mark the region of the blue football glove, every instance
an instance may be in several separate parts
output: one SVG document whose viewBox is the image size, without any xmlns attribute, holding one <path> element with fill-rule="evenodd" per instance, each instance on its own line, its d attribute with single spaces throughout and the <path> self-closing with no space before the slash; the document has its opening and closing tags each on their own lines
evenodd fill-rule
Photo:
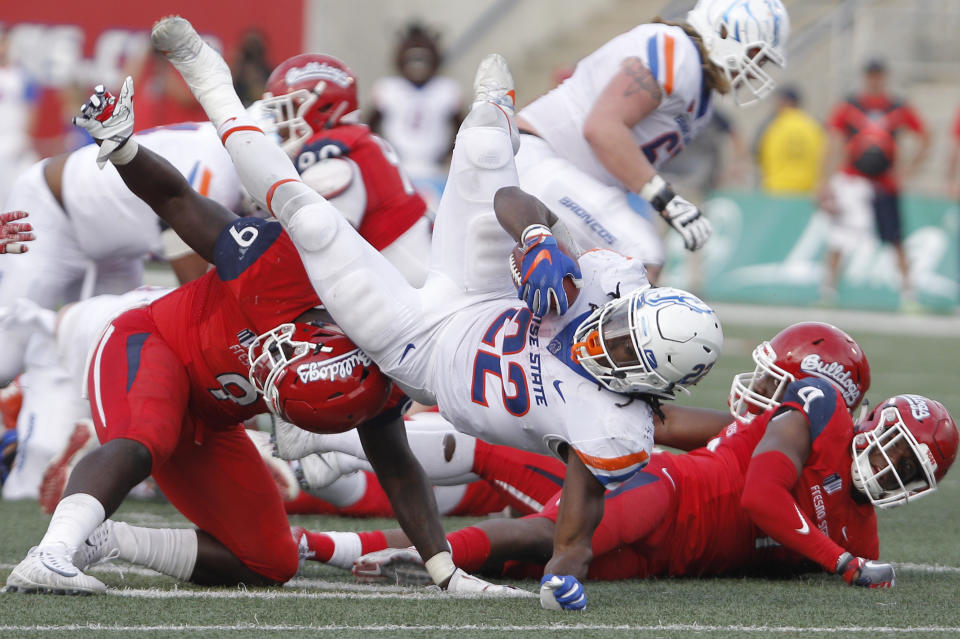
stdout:
<svg viewBox="0 0 960 639">
<path fill-rule="evenodd" d="M 519 272 L 518 298 L 524 301 L 536 317 L 545 316 L 552 307 L 559 316 L 567 310 L 569 305 L 563 285 L 563 279 L 567 276 L 571 276 L 576 280 L 580 280 L 581 272 L 576 261 L 561 251 L 551 232 L 545 225 L 530 225 L 524 232 L 521 239 L 522 249 L 522 257 Z"/>
<path fill-rule="evenodd" d="M 541 579 L 540 600 L 542 608 L 549 610 L 573 610 L 580 611 L 586 609 L 587 601 L 583 585 L 574 577 L 569 575 L 563 576 L 558 576 L 551 574 L 547 574 Z"/>
<path fill-rule="evenodd" d="M 870 588 L 892 588 L 895 584 L 895 572 L 893 566 L 889 564 L 865 560 L 848 552 L 844 552 L 839 558 L 836 571 L 849 585 Z"/>
</svg>

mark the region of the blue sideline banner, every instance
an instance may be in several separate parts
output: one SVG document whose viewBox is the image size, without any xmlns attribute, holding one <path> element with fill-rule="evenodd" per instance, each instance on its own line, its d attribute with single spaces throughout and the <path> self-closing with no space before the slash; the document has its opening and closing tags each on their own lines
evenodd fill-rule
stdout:
<svg viewBox="0 0 960 639">
<path fill-rule="evenodd" d="M 698 290 L 706 300 L 786 305 L 810 305 L 818 302 L 824 274 L 824 262 L 830 225 L 825 215 L 817 211 L 809 197 L 776 198 L 761 193 L 743 192 L 714 192 L 704 206 L 714 226 L 714 234 L 699 258 L 700 266 L 699 281 L 691 281 L 690 254 L 684 251 L 678 234 L 667 230 L 669 260 L 661 283 Z M 960 297 L 960 213 L 956 204 L 942 199 L 908 195 L 902 201 L 904 241 L 917 300 L 927 310 L 949 313 L 954 311 Z M 838 307 L 883 310 L 897 309 L 900 305 L 899 290 L 900 275 L 893 250 L 879 241 L 875 234 L 869 234 L 844 259 L 834 304 Z"/>
</svg>

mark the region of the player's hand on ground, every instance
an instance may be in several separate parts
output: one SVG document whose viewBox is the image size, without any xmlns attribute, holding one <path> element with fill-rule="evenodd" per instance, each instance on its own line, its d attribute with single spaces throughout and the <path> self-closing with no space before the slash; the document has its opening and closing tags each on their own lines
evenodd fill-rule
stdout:
<svg viewBox="0 0 960 639">
<path fill-rule="evenodd" d="M 19 221 L 28 217 L 28 213 L 23 211 L 0 212 L 0 254 L 11 253 L 11 254 L 27 252 L 28 247 L 23 243 L 33 241 L 36 237 L 30 223 Z"/>
<path fill-rule="evenodd" d="M 103 85 L 97 85 L 87 103 L 82 106 L 78 115 L 73 118 L 73 123 L 86 130 L 101 145 L 96 162 L 101 169 L 111 155 L 126 144 L 133 132 L 134 124 L 133 98 L 134 92 L 132 77 L 127 76 L 117 97 L 107 91 Z"/>
<path fill-rule="evenodd" d="M 558 314 L 563 314 L 568 309 L 569 303 L 563 284 L 564 277 L 571 276 L 575 281 L 581 279 L 581 271 L 576 261 L 562 251 L 550 230 L 545 225 L 533 225 L 525 230 L 521 242 L 521 257 L 519 267 L 518 297 L 525 302 L 535 316 L 542 317 L 552 309 Z"/>
<path fill-rule="evenodd" d="M 532 593 L 516 587 L 491 583 L 465 572 L 458 567 L 447 582 L 446 591 L 452 593 L 471 593 L 495 597 L 513 598 L 534 597 Z"/>
<path fill-rule="evenodd" d="M 571 610 L 580 611 L 586 608 L 587 600 L 583 585 L 578 579 L 570 575 L 561 576 L 547 574 L 541 579 L 540 600 L 542 608 L 549 610 Z"/>
<path fill-rule="evenodd" d="M 660 215 L 683 237 L 685 249 L 695 252 L 704 246 L 712 234 L 712 226 L 710 222 L 695 205 L 678 195 L 674 196 L 666 205 Z"/>
<path fill-rule="evenodd" d="M 876 562 L 853 556 L 851 553 L 845 553 L 839 558 L 836 571 L 849 585 L 870 588 L 892 588 L 895 584 L 895 571 L 891 564 Z"/>
</svg>

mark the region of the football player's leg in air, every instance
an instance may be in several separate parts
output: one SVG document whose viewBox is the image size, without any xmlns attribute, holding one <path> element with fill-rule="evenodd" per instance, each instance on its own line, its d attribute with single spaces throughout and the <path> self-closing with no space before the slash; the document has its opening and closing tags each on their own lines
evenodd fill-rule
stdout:
<svg viewBox="0 0 960 639">
<path fill-rule="evenodd" d="M 247 382 L 248 358 L 238 356 L 235 340 L 247 343 L 235 329 L 251 325 L 274 337 L 273 326 L 294 320 L 319 304 L 289 240 L 276 223 L 239 218 L 222 206 L 195 193 L 175 169 L 129 137 L 133 127 L 130 79 L 117 99 L 100 91 L 83 109 L 78 121 L 92 132 L 131 190 L 149 204 L 191 247 L 219 269 L 145 308 L 129 311 L 113 322 L 100 342 L 91 365 L 89 389 L 98 433 L 104 445 L 83 459 L 75 469 L 43 540 L 7 578 L 8 591 L 102 593 L 105 585 L 77 569 L 116 551 L 120 556 L 182 579 L 208 584 L 278 584 L 292 577 L 299 560 L 278 492 L 257 451 L 237 423 L 266 409 Z M 392 502 L 397 517 L 426 557 L 440 557 L 437 584 L 459 590 L 480 590 L 517 597 L 518 591 L 485 583 L 452 566 L 427 478 L 407 447 L 402 421 L 394 409 L 377 416 L 385 395 L 356 416 L 366 452 Z M 131 487 L 151 473 L 171 502 L 198 526 L 198 530 L 153 530 L 103 520 L 115 510 Z M 234 323 L 221 347 L 186 346 L 203 354 L 208 366 L 231 368 L 228 378 L 208 379 L 183 363 L 189 357 L 177 349 L 192 336 L 215 328 L 207 322 Z M 157 321 L 176 333 L 173 347 L 157 327 Z M 205 407 L 200 415 L 191 415 L 187 405 L 195 400 Z M 272 284 L 289 294 L 261 295 Z M 251 504 L 259 514 L 256 527 L 249 524 Z M 228 313 L 211 321 L 210 308 Z M 374 368 L 361 384 L 377 379 Z M 252 288 L 242 307 L 237 300 Z M 231 370 L 240 362 L 243 372 Z"/>
</svg>

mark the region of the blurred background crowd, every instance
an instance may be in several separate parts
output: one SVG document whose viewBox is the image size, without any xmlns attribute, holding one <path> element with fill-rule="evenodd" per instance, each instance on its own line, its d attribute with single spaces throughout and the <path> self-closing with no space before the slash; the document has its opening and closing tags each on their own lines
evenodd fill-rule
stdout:
<svg viewBox="0 0 960 639">
<path fill-rule="evenodd" d="M 780 74 L 776 98 L 747 110 L 719 101 L 714 123 L 663 172 L 710 215 L 717 233 L 702 254 L 685 255 L 675 233 L 668 236 L 670 252 L 663 283 L 690 288 L 713 300 L 953 313 L 957 307 L 960 227 L 956 203 L 960 195 L 960 42 L 954 36 L 960 26 L 960 4 L 933 0 L 787 0 L 792 26 L 787 68 Z M 0 199 L 18 173 L 38 159 L 76 148 L 90 141 L 68 121 L 96 81 L 116 86 L 127 73 L 135 78 L 138 129 L 206 118 L 175 71 L 152 52 L 146 30 L 158 14 L 183 12 L 230 62 L 237 91 L 247 104 L 261 98 L 269 72 L 279 62 L 302 51 L 329 53 L 345 61 L 358 76 L 362 118 L 394 146 L 405 169 L 429 202 L 435 204 L 443 187 L 447 159 L 477 59 L 490 50 L 505 54 L 516 77 L 519 104 L 525 104 L 568 77 L 579 58 L 617 34 L 659 15 L 668 19 L 682 16 L 693 2 L 678 0 L 480 0 L 471 4 L 418 0 L 394 3 L 383 0 L 274 0 L 270 2 L 213 2 L 143 1 L 96 13 L 50 0 L 5 7 L 0 22 Z M 902 229 L 889 229 L 890 205 L 902 209 Z M 638 198 L 638 215 L 646 214 Z"/>
</svg>

